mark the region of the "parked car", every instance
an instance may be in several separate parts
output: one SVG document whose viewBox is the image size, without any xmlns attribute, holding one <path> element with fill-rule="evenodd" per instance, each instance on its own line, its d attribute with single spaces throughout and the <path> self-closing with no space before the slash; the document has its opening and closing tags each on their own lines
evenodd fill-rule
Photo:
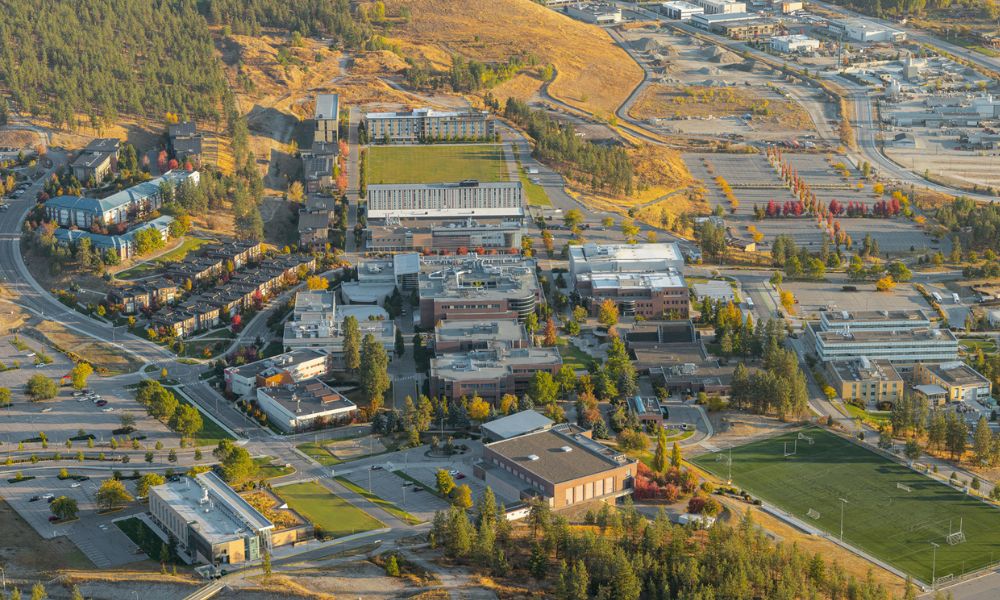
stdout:
<svg viewBox="0 0 1000 600">
<path fill-rule="evenodd" d="M 78 482 L 76 482 L 70 485 L 71 488 L 79 488 L 82 484 Z"/>
<path fill-rule="evenodd" d="M 382 465 L 371 465 L 370 470 L 381 470 L 383 469 Z"/>
<path fill-rule="evenodd" d="M 457 473 L 459 474 L 455 476 L 455 479 L 460 480 L 464 479 L 466 476 L 466 475 L 462 473 Z"/>
<path fill-rule="evenodd" d="M 74 391 L 72 395 L 75 397 L 79 397 L 84 395 L 82 391 Z"/>
<path fill-rule="evenodd" d="M 108 401 L 104 400 L 98 400 L 94 403 L 99 407 L 103 407 L 107 405 L 108 403 Z"/>
<path fill-rule="evenodd" d="M 109 413 L 107 412 L 111 412 L 115 409 L 112 407 L 107 407 L 102 409 L 102 412 Z"/>
<path fill-rule="evenodd" d="M 36 495 L 29 498 L 29 502 L 35 502 L 41 499 L 41 497 L 37 495 Z"/>
<path fill-rule="evenodd" d="M 54 522 L 59 520 L 59 517 L 55 516 L 56 515 L 52 515 L 48 517 L 48 521 L 50 522 Z"/>
</svg>

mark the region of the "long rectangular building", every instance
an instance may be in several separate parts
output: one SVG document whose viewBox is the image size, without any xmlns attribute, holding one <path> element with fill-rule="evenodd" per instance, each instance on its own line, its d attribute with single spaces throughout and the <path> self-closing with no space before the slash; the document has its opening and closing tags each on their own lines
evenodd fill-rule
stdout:
<svg viewBox="0 0 1000 600">
<path fill-rule="evenodd" d="M 504 250 L 521 248 L 522 226 L 519 220 L 510 221 L 504 220 L 498 223 L 484 223 L 469 219 L 458 222 L 429 226 L 414 224 L 372 225 L 366 231 L 366 246 L 368 250 L 380 252 L 437 251 L 442 250 L 459 253 L 463 250 L 480 253 L 484 250 Z"/>
<path fill-rule="evenodd" d="M 523 218 L 524 212 L 523 190 L 520 182 L 480 182 L 473 179 L 459 182 L 423 184 L 374 184 L 367 187 L 367 215 L 369 220 L 380 220 L 388 218 L 441 219 L 492 217 Z"/>
<path fill-rule="evenodd" d="M 806 327 L 807 335 L 813 339 L 815 351 L 820 360 L 824 362 L 865 357 L 873 360 L 884 359 L 897 363 L 938 362 L 954 361 L 958 359 L 958 340 L 948 329 L 909 329 L 894 331 L 868 330 L 818 331 L 813 323 Z"/>
<path fill-rule="evenodd" d="M 120 224 L 128 225 L 143 216 L 159 208 L 163 203 L 162 192 L 164 187 L 175 188 L 181 185 L 184 181 L 199 182 L 199 173 L 195 171 L 174 170 L 101 199 L 73 196 L 58 196 L 45 202 L 45 211 L 48 219 L 63 227 L 74 226 L 83 229 L 89 229 L 96 224 L 105 227 Z"/>
<path fill-rule="evenodd" d="M 428 108 L 422 108 L 407 112 L 379 112 L 367 113 L 364 118 L 364 123 L 370 143 L 381 144 L 410 144 L 434 141 L 482 141 L 492 139 L 495 135 L 494 123 L 486 111 L 439 111 Z"/>
<path fill-rule="evenodd" d="M 483 350 L 474 350 L 467 353 L 446 354 L 430 361 L 430 394 L 435 397 L 446 397 L 450 399 L 471 398 L 476 395 L 493 404 L 498 404 L 504 395 L 511 394 L 519 397 L 527 392 L 536 371 L 543 371 L 555 376 L 563 364 L 557 349 L 536 347 L 511 349 L 496 347 Z"/>
</svg>

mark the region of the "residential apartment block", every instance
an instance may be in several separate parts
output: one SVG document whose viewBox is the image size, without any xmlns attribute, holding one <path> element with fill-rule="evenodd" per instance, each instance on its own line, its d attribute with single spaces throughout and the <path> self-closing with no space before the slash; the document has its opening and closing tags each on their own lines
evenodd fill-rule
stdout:
<svg viewBox="0 0 1000 600">
<path fill-rule="evenodd" d="M 200 177 L 197 171 L 182 171 L 174 170 L 101 199 L 73 196 L 58 196 L 45 202 L 46 218 L 62 227 L 76 227 L 82 229 L 89 229 L 95 224 L 104 227 L 121 224 L 126 226 L 136 222 L 143 216 L 162 206 L 161 186 L 177 187 L 183 182 L 189 180 L 197 184 Z"/>
<path fill-rule="evenodd" d="M 320 142 L 335 145 L 339 139 L 339 118 L 340 108 L 338 94 L 319 94 L 316 98 L 314 116 L 315 126 L 313 143 Z"/>
<path fill-rule="evenodd" d="M 494 124 L 487 111 L 437 111 L 427 107 L 407 112 L 366 113 L 363 123 L 370 142 L 377 144 L 410 144 L 444 140 L 461 141 L 466 140 L 473 141 L 494 139 L 495 133 Z"/>
<path fill-rule="evenodd" d="M 524 217 L 524 202 L 522 185 L 519 181 L 509 182 L 480 182 L 473 179 L 459 182 L 422 184 L 372 184 L 367 187 L 367 216 L 368 220 L 403 219 L 456 219 L 492 217 L 519 220 Z"/>
<path fill-rule="evenodd" d="M 109 175 L 117 170 L 118 155 L 122 143 L 116 138 L 100 138 L 90 141 L 69 166 L 78 182 L 85 184 L 89 181 L 99 184 Z"/>
</svg>

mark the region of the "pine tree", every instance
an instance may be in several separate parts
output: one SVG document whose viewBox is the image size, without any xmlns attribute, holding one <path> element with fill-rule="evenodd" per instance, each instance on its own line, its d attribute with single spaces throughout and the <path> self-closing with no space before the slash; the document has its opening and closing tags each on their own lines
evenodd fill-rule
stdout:
<svg viewBox="0 0 1000 600">
<path fill-rule="evenodd" d="M 986 416 L 981 416 L 976 427 L 973 438 L 973 451 L 975 456 L 975 460 L 978 465 L 987 465 L 990 461 L 993 444 L 993 436 Z"/>
</svg>

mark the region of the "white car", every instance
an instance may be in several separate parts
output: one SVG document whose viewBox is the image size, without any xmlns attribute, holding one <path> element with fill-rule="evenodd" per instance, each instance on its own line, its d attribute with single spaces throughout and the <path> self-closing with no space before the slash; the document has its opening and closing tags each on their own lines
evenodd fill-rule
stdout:
<svg viewBox="0 0 1000 600">
<path fill-rule="evenodd" d="M 70 485 L 71 488 L 78 488 L 82 485 L 80 482 L 76 482 Z"/>
<path fill-rule="evenodd" d="M 107 412 L 111 412 L 115 409 L 112 407 L 107 407 L 102 409 L 102 412 L 109 413 Z"/>
</svg>

